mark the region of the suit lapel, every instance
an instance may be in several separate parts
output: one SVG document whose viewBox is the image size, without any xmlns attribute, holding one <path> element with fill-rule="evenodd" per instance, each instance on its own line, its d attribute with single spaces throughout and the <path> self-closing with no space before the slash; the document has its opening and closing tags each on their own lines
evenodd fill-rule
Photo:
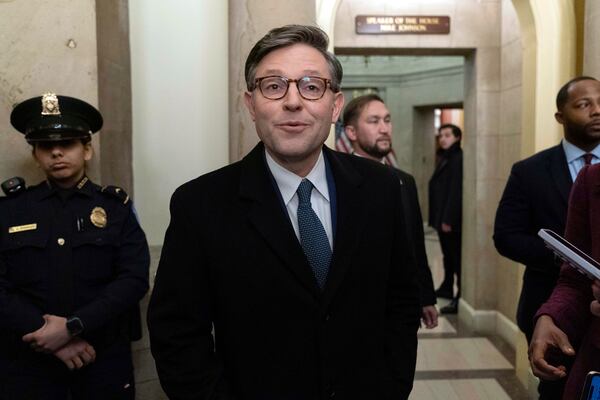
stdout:
<svg viewBox="0 0 600 400">
<path fill-rule="evenodd" d="M 250 222 L 264 239 L 268 246 L 282 261 L 284 266 L 311 292 L 316 296 L 320 294 L 311 268 L 304 254 L 295 234 L 286 211 L 282 206 L 279 195 L 270 175 L 264 157 L 264 147 L 261 142 L 243 159 L 242 173 L 240 183 L 240 196 L 251 202 L 247 216 Z"/>
<path fill-rule="evenodd" d="M 565 154 L 561 145 L 557 145 L 549 158 L 549 168 L 552 180 L 560 193 L 565 204 L 568 204 L 569 197 L 572 185 L 572 182 Z"/>
<path fill-rule="evenodd" d="M 329 149 L 325 148 L 325 155 L 330 162 L 335 182 L 337 198 L 337 218 L 333 254 L 328 276 L 323 294 L 322 305 L 322 310 L 326 311 L 337 290 L 342 282 L 352 261 L 353 254 L 358 245 L 358 241 L 365 226 L 366 211 L 364 207 L 364 195 L 360 189 L 362 178 L 354 168 Z"/>
</svg>

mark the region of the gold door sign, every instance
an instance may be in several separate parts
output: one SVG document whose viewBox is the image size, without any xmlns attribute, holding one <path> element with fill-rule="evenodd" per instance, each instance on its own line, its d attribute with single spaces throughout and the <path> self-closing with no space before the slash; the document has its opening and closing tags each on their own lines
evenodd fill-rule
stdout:
<svg viewBox="0 0 600 400">
<path fill-rule="evenodd" d="M 450 16 L 388 16 L 366 15 L 359 15 L 355 17 L 356 31 L 357 34 L 450 34 Z"/>
</svg>

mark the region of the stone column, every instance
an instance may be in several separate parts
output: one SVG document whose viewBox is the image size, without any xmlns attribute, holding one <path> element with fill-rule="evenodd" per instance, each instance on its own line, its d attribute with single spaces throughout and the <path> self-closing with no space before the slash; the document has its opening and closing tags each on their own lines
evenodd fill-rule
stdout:
<svg viewBox="0 0 600 400">
<path fill-rule="evenodd" d="M 132 136 L 131 93 L 131 71 L 129 37 L 129 23 L 128 0 L 103 0 L 96 3 L 97 48 L 98 70 L 98 102 L 99 108 L 104 118 L 104 123 L 100 137 L 100 148 L 103 156 L 100 165 L 103 185 L 117 185 L 123 188 L 133 199 Z"/>
<path fill-rule="evenodd" d="M 230 27 L 229 50 L 229 125 L 230 129 L 229 158 L 231 162 L 239 160 L 252 149 L 258 140 L 253 123 L 244 105 L 243 94 L 246 90 L 246 85 L 244 77 L 244 66 L 246 58 L 255 42 L 271 29 L 288 24 L 299 24 L 316 25 L 315 7 L 315 0 L 309 0 L 298 2 L 289 2 L 277 0 L 229 0 L 229 23 Z"/>
<path fill-rule="evenodd" d="M 0 182 L 14 176 L 22 176 L 29 186 L 44 179 L 44 175 L 37 167 L 31 156 L 31 148 L 25 141 L 22 135 L 12 128 L 9 117 L 14 105 L 34 96 L 38 96 L 49 91 L 82 99 L 93 105 L 98 105 L 97 82 L 95 0 L 59 0 L 50 2 L 41 0 L 20 1 L 16 0 L 1 0 L 0 5 L 0 48 L 2 52 L 0 58 Z M 93 141 L 96 154 L 88 166 L 88 175 L 97 182 L 100 177 L 98 136 L 94 135 Z"/>
<path fill-rule="evenodd" d="M 592 0 L 587 0 L 585 6 L 585 22 L 584 45 L 584 55 L 583 74 L 592 76 L 600 79 L 600 6 L 600 2 Z"/>
<path fill-rule="evenodd" d="M 220 0 L 167 2 L 136 0 L 129 0 L 131 50 L 133 130 L 133 166 L 136 207 L 143 227 L 151 245 L 161 244 L 169 221 L 168 207 L 170 196 L 178 186 L 189 180 L 223 166 L 228 163 L 228 78 L 226 73 L 228 62 L 228 4 Z"/>
</svg>

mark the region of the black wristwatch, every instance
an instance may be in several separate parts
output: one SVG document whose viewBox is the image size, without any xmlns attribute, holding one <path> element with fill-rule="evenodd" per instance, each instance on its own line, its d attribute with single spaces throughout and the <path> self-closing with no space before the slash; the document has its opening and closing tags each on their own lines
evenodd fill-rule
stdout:
<svg viewBox="0 0 600 400">
<path fill-rule="evenodd" d="M 67 329 L 71 336 L 76 336 L 83 332 L 84 328 L 83 324 L 80 318 L 72 316 L 67 319 L 66 324 Z"/>
</svg>

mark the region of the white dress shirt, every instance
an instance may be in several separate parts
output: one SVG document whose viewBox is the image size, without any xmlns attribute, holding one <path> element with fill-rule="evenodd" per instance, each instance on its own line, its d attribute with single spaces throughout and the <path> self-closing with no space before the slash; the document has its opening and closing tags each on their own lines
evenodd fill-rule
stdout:
<svg viewBox="0 0 600 400">
<path fill-rule="evenodd" d="M 333 250 L 333 238 L 329 190 L 326 175 L 325 162 L 322 150 L 314 167 L 305 178 L 311 182 L 314 187 L 311 193 L 311 206 L 321 222 L 327 235 L 331 249 Z M 303 178 L 286 169 L 277 163 L 265 149 L 267 164 L 276 182 L 289 216 L 295 233 L 300 242 L 300 236 L 297 217 L 298 200 L 298 196 L 296 192 Z"/>
</svg>

